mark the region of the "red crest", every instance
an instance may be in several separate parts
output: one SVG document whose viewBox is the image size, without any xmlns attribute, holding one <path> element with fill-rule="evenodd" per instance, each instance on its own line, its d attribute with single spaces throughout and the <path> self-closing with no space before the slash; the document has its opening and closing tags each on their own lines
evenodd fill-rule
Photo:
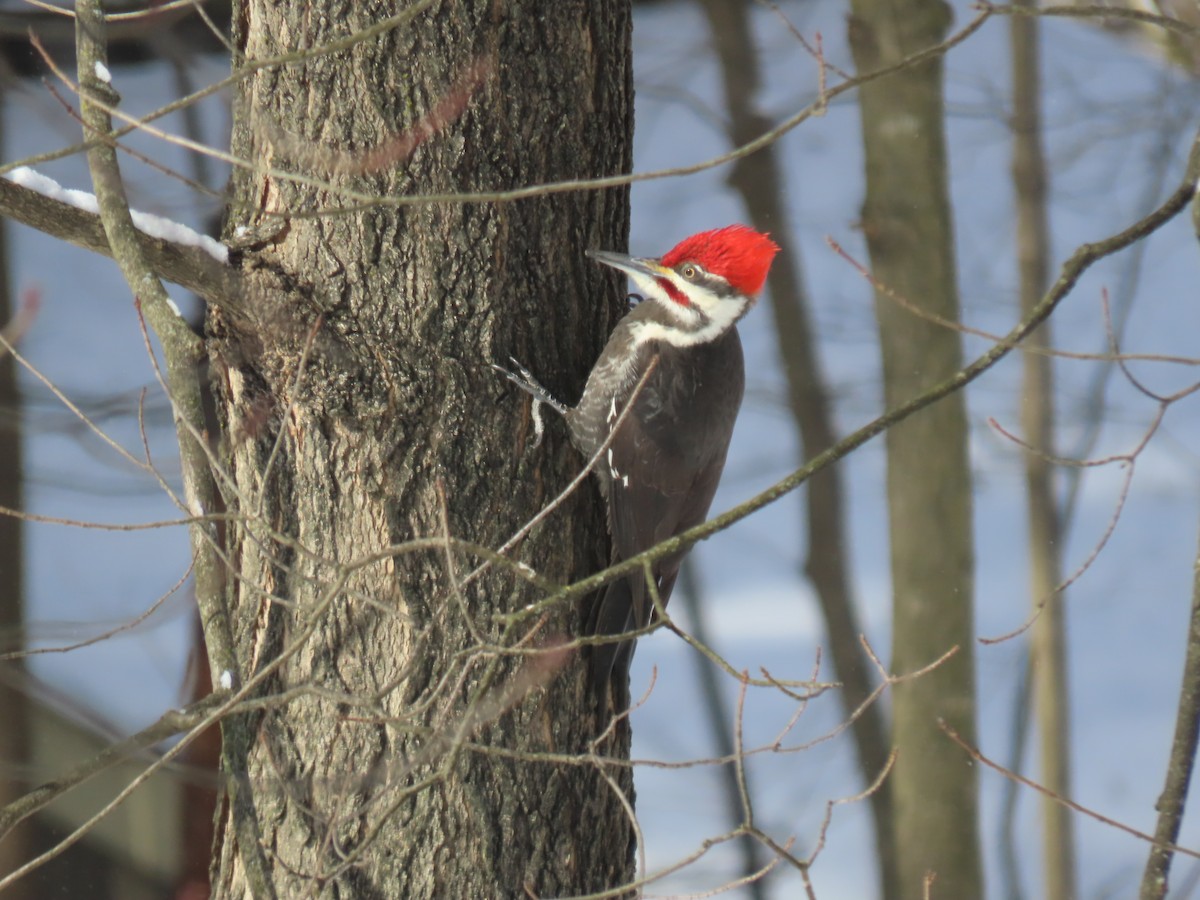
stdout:
<svg viewBox="0 0 1200 900">
<path fill-rule="evenodd" d="M 661 258 L 661 265 L 673 268 L 684 262 L 694 262 L 710 273 L 722 276 L 739 292 L 748 296 L 755 296 L 761 291 L 773 258 L 780 249 L 768 236 L 743 225 L 738 224 L 700 233 L 687 237 Z"/>
</svg>

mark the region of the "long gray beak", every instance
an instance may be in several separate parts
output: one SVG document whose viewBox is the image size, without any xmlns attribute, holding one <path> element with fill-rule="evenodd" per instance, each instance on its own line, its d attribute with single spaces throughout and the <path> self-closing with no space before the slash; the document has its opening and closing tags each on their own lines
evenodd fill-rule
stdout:
<svg viewBox="0 0 1200 900">
<path fill-rule="evenodd" d="M 660 277 L 670 271 L 664 267 L 656 259 L 638 258 L 612 252 L 596 250 L 587 250 L 586 254 L 589 258 L 608 266 L 615 268 L 629 275 L 641 275 L 653 278 Z"/>
</svg>

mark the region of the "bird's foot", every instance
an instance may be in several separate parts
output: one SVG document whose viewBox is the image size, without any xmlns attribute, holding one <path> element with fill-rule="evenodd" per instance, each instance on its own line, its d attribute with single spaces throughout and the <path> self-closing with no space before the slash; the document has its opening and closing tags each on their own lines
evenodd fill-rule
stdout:
<svg viewBox="0 0 1200 900">
<path fill-rule="evenodd" d="M 560 415 L 565 416 L 568 411 L 567 407 L 555 399 L 545 387 L 524 367 L 514 359 L 509 357 L 515 372 L 491 363 L 491 367 L 532 397 L 531 417 L 533 421 L 535 437 L 534 448 L 540 445 L 544 434 L 544 426 L 540 407 L 542 403 L 548 405 Z"/>
<path fill-rule="evenodd" d="M 534 400 L 548 405 L 561 415 L 566 415 L 568 408 L 553 397 L 547 389 L 525 368 L 510 356 L 510 360 L 516 371 L 512 371 L 491 363 L 491 367 L 531 396 Z"/>
</svg>

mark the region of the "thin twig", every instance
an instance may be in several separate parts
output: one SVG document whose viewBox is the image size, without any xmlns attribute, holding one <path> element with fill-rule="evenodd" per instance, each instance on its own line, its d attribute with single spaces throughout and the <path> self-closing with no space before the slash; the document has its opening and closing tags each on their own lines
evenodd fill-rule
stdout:
<svg viewBox="0 0 1200 900">
<path fill-rule="evenodd" d="M 989 758 L 962 738 L 955 729 L 943 720 L 939 720 L 939 727 L 974 760 L 1008 778 L 1100 823 L 1111 827 L 1144 841 L 1166 850 L 1200 860 L 1200 852 L 1173 844 L 1161 844 L 1152 836 L 1101 814 L 1068 798 L 1057 795 L 1036 782 L 1008 769 Z"/>
</svg>

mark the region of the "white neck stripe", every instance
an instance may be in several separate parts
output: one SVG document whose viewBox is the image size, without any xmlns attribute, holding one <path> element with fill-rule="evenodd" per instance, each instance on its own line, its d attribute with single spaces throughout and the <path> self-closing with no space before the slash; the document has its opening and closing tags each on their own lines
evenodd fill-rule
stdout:
<svg viewBox="0 0 1200 900">
<path fill-rule="evenodd" d="M 720 296 L 699 285 L 683 281 L 671 272 L 661 277 L 670 278 L 675 287 L 688 298 L 690 305 L 684 306 L 673 300 L 654 276 L 631 271 L 630 278 L 645 297 L 645 302 L 657 304 L 657 308 L 664 312 L 669 322 L 642 321 L 635 324 L 631 333 L 636 346 L 652 341 L 659 341 L 678 347 L 693 346 L 714 340 L 735 324 L 749 306 L 750 299 L 736 295 Z"/>
</svg>

